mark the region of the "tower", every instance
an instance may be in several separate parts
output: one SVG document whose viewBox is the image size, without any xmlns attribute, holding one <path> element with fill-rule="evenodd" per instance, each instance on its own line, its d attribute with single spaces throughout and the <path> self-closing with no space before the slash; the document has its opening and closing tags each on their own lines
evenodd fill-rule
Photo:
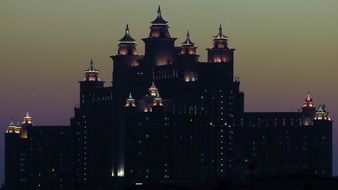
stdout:
<svg viewBox="0 0 338 190">
<path fill-rule="evenodd" d="M 324 170 L 326 171 L 326 175 L 328 176 L 332 176 L 333 152 L 332 153 L 333 139 L 333 133 L 332 135 L 333 129 L 333 122 L 330 116 L 328 111 L 326 110 L 326 106 L 322 104 L 319 104 L 316 110 L 315 116 L 313 120 L 313 127 L 317 129 L 316 134 L 316 135 L 320 134 L 322 144 L 319 149 L 321 161 L 320 159 L 321 166 L 320 167 Z"/>
<path fill-rule="evenodd" d="M 80 84 L 80 106 L 82 106 L 93 101 L 95 98 L 95 89 L 99 88 L 103 88 L 104 82 L 99 79 L 99 71 L 94 68 L 94 64 L 92 58 L 90 62 L 90 66 L 85 72 L 85 76 L 83 80 L 79 82 Z"/>
<path fill-rule="evenodd" d="M 224 65 L 224 68 L 218 68 L 223 71 L 221 72 L 223 73 L 213 73 L 219 76 L 223 76 L 224 80 L 226 80 L 222 82 L 231 83 L 233 82 L 234 64 L 234 53 L 235 49 L 228 47 L 228 37 L 223 34 L 223 30 L 221 25 L 220 24 L 218 33 L 215 37 L 214 35 L 213 44 L 211 48 L 207 48 L 208 62 L 211 63 L 217 64 Z"/>
<path fill-rule="evenodd" d="M 169 30 L 168 22 L 163 19 L 162 16 L 161 10 L 159 5 L 157 12 L 157 15 L 155 19 L 151 23 L 149 36 L 148 38 L 144 38 L 143 40 L 145 44 L 145 57 L 144 64 L 147 64 L 148 67 L 152 65 L 156 65 L 156 66 L 172 64 L 174 62 L 175 58 L 175 50 L 174 45 L 176 38 L 171 38 L 170 34 L 168 28 Z"/>
<path fill-rule="evenodd" d="M 326 110 L 326 106 L 324 105 L 319 105 L 315 113 L 314 121 L 315 120 L 320 120 L 327 121 L 331 121 L 331 119 L 328 112 Z"/>
<path fill-rule="evenodd" d="M 9 134 L 19 134 L 21 130 L 21 126 L 18 124 L 14 124 L 12 120 L 7 127 L 6 132 L 4 133 Z"/>
<path fill-rule="evenodd" d="M 221 25 L 220 24 L 218 34 L 215 36 L 214 36 L 212 48 L 208 48 L 207 50 L 208 54 L 208 62 L 220 63 L 224 63 L 233 62 L 233 53 L 234 49 L 228 47 L 228 37 L 223 34 L 223 30 Z"/>
<path fill-rule="evenodd" d="M 182 56 L 184 58 L 183 62 L 197 62 L 198 60 L 199 55 L 196 54 L 196 51 L 197 47 L 195 47 L 193 42 L 192 42 L 190 38 L 190 34 L 189 31 L 187 31 L 186 38 L 184 42 L 182 42 L 182 44 L 179 48 L 178 54 L 182 60 Z"/>
<path fill-rule="evenodd" d="M 113 61 L 113 84 L 115 84 L 126 81 L 130 80 L 132 78 L 127 78 L 126 75 L 127 70 L 131 67 L 133 67 L 137 70 L 136 68 L 139 66 L 138 59 L 142 56 L 139 56 L 137 52 L 135 40 L 131 37 L 128 24 L 127 24 L 125 28 L 125 33 L 124 35 L 119 41 L 117 54 L 111 57 Z M 137 75 L 137 71 L 133 74 Z"/>
<path fill-rule="evenodd" d="M 27 129 L 28 128 L 34 125 L 33 124 L 32 118 L 29 112 L 26 112 L 25 117 L 24 115 L 23 122 L 21 124 L 21 132 L 20 134 L 21 138 L 28 138 L 28 134 Z"/>
<path fill-rule="evenodd" d="M 20 137 L 21 127 L 19 123 L 15 124 L 12 120 L 7 127 L 6 131 L 5 132 L 5 174 L 6 178 L 5 179 L 6 189 L 12 190 L 13 189 L 19 189 L 23 188 L 21 183 L 18 183 L 20 178 L 22 177 L 22 172 L 20 172 L 20 169 L 22 169 L 21 160 L 20 162 L 20 157 L 27 159 L 25 156 L 27 155 L 25 151 L 27 151 L 21 146 L 23 145 L 22 140 Z"/>
<path fill-rule="evenodd" d="M 178 54 L 177 61 L 184 69 L 184 75 L 183 77 L 185 82 L 192 82 L 197 81 L 198 77 L 197 64 L 199 56 L 199 55 L 196 54 L 196 50 L 197 48 L 191 40 L 189 31 L 187 31 L 185 40 L 182 44 L 178 49 Z"/>
<path fill-rule="evenodd" d="M 308 94 L 306 98 L 305 99 L 304 104 L 302 108 L 302 121 L 303 125 L 310 126 L 308 125 L 313 125 L 313 119 L 315 118 L 316 114 L 316 107 L 314 106 L 313 99 L 311 97 L 309 91 Z"/>
</svg>

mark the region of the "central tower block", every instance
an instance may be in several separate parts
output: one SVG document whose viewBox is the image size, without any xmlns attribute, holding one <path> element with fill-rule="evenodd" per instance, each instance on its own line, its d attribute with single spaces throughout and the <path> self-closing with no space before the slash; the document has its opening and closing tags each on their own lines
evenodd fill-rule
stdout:
<svg viewBox="0 0 338 190">
<path fill-rule="evenodd" d="M 144 38 L 143 40 L 145 44 L 145 57 L 144 61 L 147 66 L 156 65 L 156 66 L 167 65 L 173 63 L 175 59 L 175 49 L 174 45 L 176 38 L 171 38 L 169 31 L 169 27 L 166 21 L 162 18 L 161 11 L 160 7 L 158 7 L 157 14 L 157 16 L 154 21 L 151 22 L 150 33 L 148 38 Z"/>
</svg>

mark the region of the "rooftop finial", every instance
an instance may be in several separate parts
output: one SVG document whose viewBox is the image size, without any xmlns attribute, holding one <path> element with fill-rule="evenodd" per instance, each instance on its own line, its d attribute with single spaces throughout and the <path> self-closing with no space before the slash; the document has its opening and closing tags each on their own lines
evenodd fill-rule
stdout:
<svg viewBox="0 0 338 190">
<path fill-rule="evenodd" d="M 192 43 L 190 39 L 190 35 L 189 30 L 187 30 L 186 39 L 182 44 L 185 45 L 192 45 L 195 43 Z"/>
<path fill-rule="evenodd" d="M 228 37 L 224 35 L 223 32 L 222 26 L 220 23 L 219 27 L 219 31 L 217 35 L 214 37 L 218 39 L 224 39 Z"/>
<path fill-rule="evenodd" d="M 310 94 L 309 90 L 308 93 L 304 103 L 303 107 L 314 107 L 313 101 L 310 95 Z"/>
<path fill-rule="evenodd" d="M 149 89 L 149 92 L 151 96 L 155 97 L 158 91 L 157 87 L 155 85 L 153 81 L 152 84 Z"/>
<path fill-rule="evenodd" d="M 158 17 L 161 16 L 161 10 L 160 5 L 158 6 L 157 15 Z"/>
<path fill-rule="evenodd" d="M 168 22 L 166 21 L 162 18 L 160 5 L 158 6 L 157 15 L 154 21 L 150 22 L 153 24 L 155 24 L 164 25 Z"/>
<path fill-rule="evenodd" d="M 222 30 L 222 25 L 220 23 L 219 30 L 219 34 L 222 35 L 223 35 Z"/>
<path fill-rule="evenodd" d="M 129 96 L 126 100 L 125 106 L 123 107 L 136 107 L 135 102 L 135 101 L 132 96 L 131 93 L 132 92 L 129 92 Z"/>
<path fill-rule="evenodd" d="M 125 33 L 122 39 L 118 40 L 121 42 L 134 42 L 135 40 L 130 36 L 129 31 L 129 26 L 127 22 L 125 29 Z"/>
<path fill-rule="evenodd" d="M 131 92 L 129 92 L 129 96 L 128 99 L 133 99 Z"/>
<path fill-rule="evenodd" d="M 129 34 L 129 28 L 128 23 L 126 24 L 125 33 L 128 34 Z"/>
<path fill-rule="evenodd" d="M 84 77 L 83 81 L 99 81 L 100 79 L 98 77 L 98 69 L 97 71 L 94 67 L 94 63 L 93 58 L 91 58 L 90 65 L 90 66 L 85 72 L 85 79 Z"/>
<path fill-rule="evenodd" d="M 10 122 L 8 126 L 15 126 L 12 118 L 11 118 Z"/>
<path fill-rule="evenodd" d="M 90 65 L 90 70 L 94 70 L 93 64 L 94 66 L 93 59 L 94 58 L 91 58 Z"/>
<path fill-rule="evenodd" d="M 32 124 L 32 117 L 31 117 L 29 112 L 27 111 L 23 119 L 23 120 L 22 124 Z"/>
</svg>

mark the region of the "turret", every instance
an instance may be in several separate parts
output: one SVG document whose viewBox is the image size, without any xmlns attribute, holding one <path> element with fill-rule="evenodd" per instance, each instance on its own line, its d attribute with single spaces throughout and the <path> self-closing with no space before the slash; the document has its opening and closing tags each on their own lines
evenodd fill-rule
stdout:
<svg viewBox="0 0 338 190">
<path fill-rule="evenodd" d="M 233 53 L 234 49 L 228 47 L 228 37 L 223 34 L 223 30 L 221 25 L 220 24 L 218 34 L 215 36 L 214 36 L 212 48 L 209 48 L 207 49 L 208 53 L 208 62 L 221 63 L 229 63 L 233 62 Z"/>
<path fill-rule="evenodd" d="M 229 38 L 223 34 L 223 30 L 221 24 L 219 27 L 219 31 L 217 35 L 215 36 L 214 37 L 213 44 L 213 48 L 222 49 L 227 49 L 228 47 L 228 42 L 227 38 Z"/>
<path fill-rule="evenodd" d="M 85 76 L 83 80 L 84 81 L 100 81 L 99 76 L 98 78 L 99 73 L 98 70 L 94 69 L 94 65 L 93 67 L 94 64 L 92 58 L 90 62 L 90 66 L 85 72 Z"/>
<path fill-rule="evenodd" d="M 118 49 L 118 55 L 137 55 L 137 53 L 135 41 L 131 36 L 129 32 L 129 27 L 127 23 L 125 30 L 125 33 L 123 37 L 119 40 Z M 129 65 L 132 66 L 138 66 L 136 65 Z M 134 64 L 136 64 L 135 62 Z"/>
<path fill-rule="evenodd" d="M 153 98 L 154 97 L 158 95 L 158 90 L 153 81 L 152 84 L 148 90 L 149 90 L 149 96 L 150 94 Z"/>
<path fill-rule="evenodd" d="M 119 41 L 117 54 L 111 57 L 113 61 L 113 84 L 117 84 L 128 80 L 128 78 L 125 78 L 127 72 L 129 68 L 133 67 L 134 68 L 138 67 L 139 65 L 138 59 L 142 57 L 138 55 L 135 41 L 131 36 L 129 28 L 129 27 L 128 23 L 125 28 L 124 35 Z"/>
<path fill-rule="evenodd" d="M 324 105 L 319 105 L 316 111 L 316 114 L 314 119 L 317 120 L 331 121 L 330 115 L 329 114 L 326 110 L 326 106 Z"/>
<path fill-rule="evenodd" d="M 95 89 L 99 88 L 103 88 L 104 82 L 99 79 L 99 71 L 94 68 L 94 63 L 92 59 L 91 59 L 90 63 L 90 67 L 86 70 L 85 71 L 85 76 L 83 80 L 79 82 L 80 84 L 80 106 L 91 102 L 95 99 Z"/>
<path fill-rule="evenodd" d="M 184 74 L 183 78 L 185 82 L 192 82 L 197 81 L 198 78 L 197 65 L 196 63 L 198 62 L 199 55 L 196 54 L 196 51 L 197 47 L 195 47 L 193 42 L 191 40 L 189 31 L 187 31 L 185 40 L 182 44 L 178 49 L 178 54 L 177 61 L 184 69 Z"/>
<path fill-rule="evenodd" d="M 233 83 L 234 77 L 234 53 L 235 49 L 228 47 L 228 37 L 223 34 L 223 30 L 221 25 L 220 24 L 218 34 L 214 37 L 212 47 L 207 49 L 208 59 L 209 64 L 219 65 L 218 66 L 214 66 L 215 70 L 212 71 L 214 76 L 218 76 L 212 80 L 217 83 L 222 84 L 226 83 L 229 84 Z"/>
<path fill-rule="evenodd" d="M 15 124 L 14 123 L 12 120 L 7 127 L 6 132 L 4 133 L 9 134 L 19 134 L 21 130 L 21 127 L 19 123 Z"/>
<path fill-rule="evenodd" d="M 135 102 L 135 100 L 132 96 L 130 92 L 129 95 L 129 96 L 126 100 L 125 106 L 123 107 L 130 108 L 135 108 L 136 107 Z"/>
<path fill-rule="evenodd" d="M 302 119 L 303 125 L 310 126 L 308 125 L 313 125 L 313 119 L 315 118 L 316 114 L 316 109 L 314 105 L 313 100 L 311 97 L 309 91 L 308 94 L 306 98 L 305 99 L 304 104 L 302 108 Z"/>
<path fill-rule="evenodd" d="M 149 36 L 149 38 L 171 38 L 168 29 L 169 28 L 167 23 L 169 23 L 162 18 L 161 9 L 159 5 L 157 12 L 157 14 L 156 18 L 150 23 L 152 24 L 150 28 L 151 30 Z"/>
<path fill-rule="evenodd" d="M 22 125 L 33 125 L 32 117 L 31 117 L 29 112 L 26 112 L 26 113 L 23 119 Z"/>
<path fill-rule="evenodd" d="M 199 55 L 196 54 L 196 51 L 197 47 L 195 47 L 193 42 L 191 40 L 189 31 L 187 31 L 186 38 L 184 42 L 182 44 L 180 48 L 179 46 L 178 56 L 179 54 L 181 61 L 179 62 L 197 62 L 198 60 Z"/>
<path fill-rule="evenodd" d="M 163 101 L 159 93 L 158 89 L 155 85 L 153 81 L 151 85 L 148 89 L 148 94 L 145 95 L 139 102 L 138 109 L 139 111 L 148 112 L 152 112 L 159 109 L 163 107 Z"/>
<path fill-rule="evenodd" d="M 332 127 L 332 122 L 333 122 L 329 114 L 329 112 L 327 112 L 326 107 L 325 105 L 319 105 L 316 111 L 315 117 L 313 121 L 313 125 L 319 127 Z"/>
<path fill-rule="evenodd" d="M 174 45 L 176 38 L 171 38 L 169 31 L 169 27 L 166 21 L 163 19 L 160 7 L 158 7 L 156 19 L 151 22 L 149 37 L 142 40 L 145 42 L 145 60 L 143 60 L 143 64 L 145 64 L 149 67 L 155 65 L 155 66 L 171 64 L 174 62 L 175 58 L 175 49 Z"/>
<path fill-rule="evenodd" d="M 25 117 L 24 115 L 23 122 L 21 124 L 21 132 L 20 134 L 21 138 L 28 138 L 28 128 L 33 126 L 33 121 L 31 116 L 29 112 L 26 112 Z"/>
</svg>

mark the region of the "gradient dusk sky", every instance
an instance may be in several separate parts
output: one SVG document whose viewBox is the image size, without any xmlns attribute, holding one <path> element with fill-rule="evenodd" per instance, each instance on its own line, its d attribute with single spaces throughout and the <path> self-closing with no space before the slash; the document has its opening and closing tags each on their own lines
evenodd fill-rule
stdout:
<svg viewBox="0 0 338 190">
<path fill-rule="evenodd" d="M 308 91 L 310 91 L 316 105 L 324 103 L 335 121 L 338 117 L 338 0 L 332 0 L 184 0 L 18 0 L 0 0 L 0 59 L 1 65 L 0 84 L 1 88 L 0 101 L 0 124 L 1 128 L 0 145 L 0 182 L 4 180 L 3 171 L 4 131 L 11 118 L 21 121 L 25 111 L 30 111 L 36 125 L 68 125 L 74 106 L 79 100 L 79 88 L 78 81 L 83 79 L 83 71 L 88 68 L 91 57 L 100 71 L 101 79 L 106 81 L 106 85 L 110 85 L 112 68 L 112 62 L 109 56 L 116 53 L 118 40 L 122 37 L 125 25 L 129 24 L 131 34 L 136 40 L 139 53 L 143 55 L 144 47 L 141 38 L 148 36 L 150 23 L 156 15 L 157 6 L 161 5 L 163 17 L 169 22 L 171 36 L 178 38 L 176 45 L 184 41 L 186 30 L 190 31 L 192 41 L 196 44 L 202 61 L 206 60 L 206 48 L 212 45 L 212 36 L 218 32 L 218 25 L 222 24 L 224 33 L 228 36 L 230 46 L 237 49 L 235 53 L 235 73 L 241 78 L 241 88 L 245 93 L 245 111 L 297 111 L 302 105 Z M 338 174 L 338 142 L 338 130 L 334 128 L 334 159 L 335 175 Z"/>
</svg>

